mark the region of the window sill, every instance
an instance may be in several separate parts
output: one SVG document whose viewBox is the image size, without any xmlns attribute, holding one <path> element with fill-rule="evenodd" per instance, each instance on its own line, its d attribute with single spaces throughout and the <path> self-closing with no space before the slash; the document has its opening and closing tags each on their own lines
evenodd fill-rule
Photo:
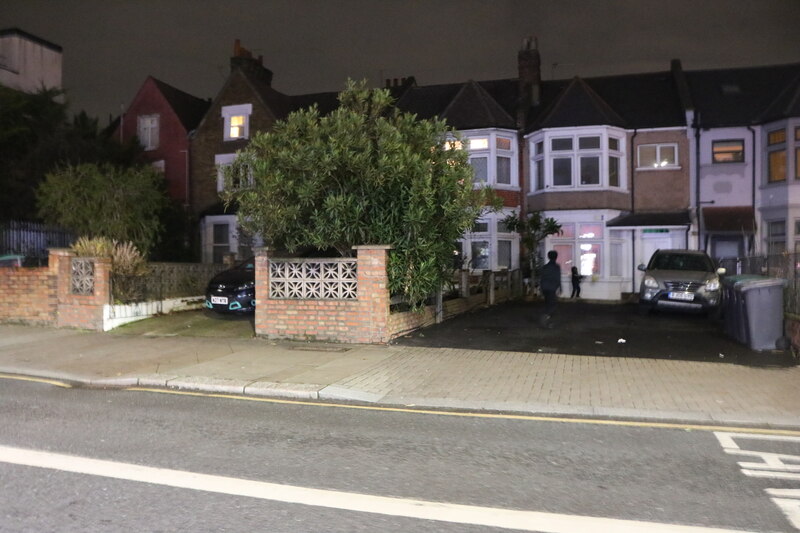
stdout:
<svg viewBox="0 0 800 533">
<path fill-rule="evenodd" d="M 635 170 L 637 171 L 648 172 L 669 171 L 682 170 L 682 166 L 666 166 L 662 167 L 637 167 Z"/>
</svg>

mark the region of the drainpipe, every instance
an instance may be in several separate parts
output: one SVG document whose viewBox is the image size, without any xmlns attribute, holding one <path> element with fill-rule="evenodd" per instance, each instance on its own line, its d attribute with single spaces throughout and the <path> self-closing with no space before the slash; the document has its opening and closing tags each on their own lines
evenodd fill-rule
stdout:
<svg viewBox="0 0 800 533">
<path fill-rule="evenodd" d="M 635 211 L 635 166 L 634 143 L 635 139 L 638 134 L 638 129 L 635 128 L 630 140 L 630 148 L 629 152 L 630 156 L 630 170 L 629 175 L 631 196 L 630 209 L 632 215 Z M 635 254 L 636 248 L 635 244 L 636 240 L 636 229 L 632 229 L 631 248 L 632 270 L 632 293 L 637 293 L 636 282 L 636 276 L 637 268 Z"/>
<path fill-rule="evenodd" d="M 751 144 L 752 152 L 751 165 L 752 169 L 751 198 L 753 213 L 753 234 L 751 237 L 750 242 L 744 244 L 749 245 L 750 250 L 748 251 L 748 255 L 753 255 L 754 250 L 756 227 L 755 219 L 756 203 L 756 132 L 751 126 L 747 126 L 747 128 L 751 133 Z"/>
<path fill-rule="evenodd" d="M 701 136 L 699 122 L 699 110 L 695 114 L 692 127 L 694 128 L 695 132 L 695 208 L 697 220 L 698 234 L 698 249 L 702 249 L 700 235 L 701 231 L 700 218 L 700 166 L 700 140 Z M 688 246 L 688 227 L 687 229 L 687 248 Z"/>
</svg>

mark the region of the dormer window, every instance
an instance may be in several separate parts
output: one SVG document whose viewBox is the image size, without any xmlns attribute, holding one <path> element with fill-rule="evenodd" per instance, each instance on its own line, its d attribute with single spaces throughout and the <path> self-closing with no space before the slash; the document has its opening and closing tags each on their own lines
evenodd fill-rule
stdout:
<svg viewBox="0 0 800 533">
<path fill-rule="evenodd" d="M 230 141 L 245 139 L 249 139 L 249 119 L 252 112 L 252 104 L 241 104 L 243 105 L 226 106 L 222 108 L 222 116 L 224 123 L 224 141 Z"/>
</svg>

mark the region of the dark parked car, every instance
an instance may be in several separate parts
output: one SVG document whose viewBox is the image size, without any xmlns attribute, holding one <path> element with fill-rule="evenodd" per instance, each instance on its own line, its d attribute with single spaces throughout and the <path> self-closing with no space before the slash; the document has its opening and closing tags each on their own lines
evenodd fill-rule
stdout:
<svg viewBox="0 0 800 533">
<path fill-rule="evenodd" d="M 221 272 L 211 279 L 206 289 L 206 295 L 205 306 L 209 309 L 222 313 L 252 313 L 255 309 L 255 265 L 254 256 L 234 267 Z"/>
<path fill-rule="evenodd" d="M 647 312 L 654 309 L 673 309 L 691 311 L 704 311 L 714 315 L 719 311 L 721 302 L 720 276 L 725 274 L 725 268 L 716 268 L 714 262 L 704 251 L 696 250 L 675 249 L 671 250 L 656 250 L 647 265 L 639 265 L 638 269 L 645 273 L 640 287 L 639 302 L 642 311 Z"/>
</svg>

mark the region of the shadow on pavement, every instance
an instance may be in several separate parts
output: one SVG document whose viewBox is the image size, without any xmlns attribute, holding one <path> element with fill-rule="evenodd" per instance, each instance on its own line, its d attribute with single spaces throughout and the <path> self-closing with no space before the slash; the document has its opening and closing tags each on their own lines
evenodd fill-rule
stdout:
<svg viewBox="0 0 800 533">
<path fill-rule="evenodd" d="M 567 354 L 597 356 L 633 357 L 731 363 L 759 366 L 785 366 L 796 364 L 788 351 L 757 352 L 725 335 L 721 321 L 713 321 L 704 315 L 661 312 L 640 316 L 636 304 L 600 304 L 581 301 L 559 301 L 551 330 L 538 325 L 543 304 L 539 302 L 510 302 L 458 316 L 394 340 L 393 344 L 403 346 L 416 346 Z"/>
</svg>

